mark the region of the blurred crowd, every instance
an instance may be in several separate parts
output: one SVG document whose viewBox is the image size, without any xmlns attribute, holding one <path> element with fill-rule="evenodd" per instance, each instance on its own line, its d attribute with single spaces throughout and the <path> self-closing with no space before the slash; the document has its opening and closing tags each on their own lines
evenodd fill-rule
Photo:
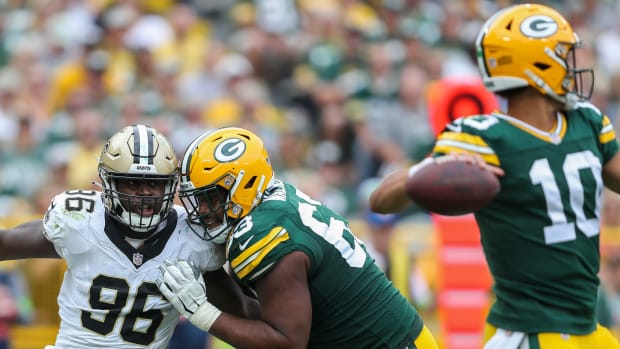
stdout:
<svg viewBox="0 0 620 349">
<path fill-rule="evenodd" d="M 139 122 L 152 125 L 170 138 L 179 155 L 193 138 L 204 131 L 218 126 L 237 125 L 251 129 L 265 140 L 278 176 L 295 184 L 343 215 L 365 217 L 359 188 L 397 166 L 418 161 L 428 153 L 434 140 L 427 114 L 429 86 L 446 77 L 478 76 L 473 43 L 480 28 L 490 14 L 514 1 L 498 0 L 217 0 L 0 0 L 0 218 L 42 214 L 54 194 L 69 189 L 97 189 L 97 160 L 103 141 L 122 126 Z M 594 102 L 619 126 L 620 119 L 620 1 L 613 0 L 536 1 L 552 5 L 565 15 L 586 45 L 578 54 L 578 64 L 595 68 Z"/>
<path fill-rule="evenodd" d="M 365 180 L 381 176 L 398 164 L 420 160 L 430 149 L 433 139 L 427 116 L 427 92 L 430 85 L 444 77 L 477 76 L 472 43 L 487 16 L 511 1 L 369 0 L 257 0 L 253 1 L 91 0 L 0 0 L 0 216 L 39 212 L 47 206 L 50 195 L 68 188 L 90 189 L 97 178 L 96 161 L 103 140 L 124 125 L 140 122 L 152 125 L 170 137 L 177 152 L 182 153 L 189 141 L 204 130 L 225 125 L 238 125 L 252 129 L 265 139 L 279 175 L 311 192 L 344 215 L 358 212 L 357 187 Z M 587 45 L 579 56 L 579 63 L 597 68 L 594 102 L 616 120 L 620 95 L 620 28 L 618 1 L 585 0 L 577 1 L 547 1 L 565 14 Z"/>
</svg>

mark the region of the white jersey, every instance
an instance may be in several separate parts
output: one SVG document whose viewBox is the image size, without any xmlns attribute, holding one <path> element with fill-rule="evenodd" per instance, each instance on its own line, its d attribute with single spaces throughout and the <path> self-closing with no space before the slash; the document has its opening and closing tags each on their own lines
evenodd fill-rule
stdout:
<svg viewBox="0 0 620 349">
<path fill-rule="evenodd" d="M 136 249 L 126 242 L 123 235 L 115 229 L 116 221 L 106 215 L 100 192 L 76 190 L 57 195 L 52 202 L 44 218 L 44 230 L 47 237 L 54 245 L 58 254 L 66 260 L 67 268 L 58 298 L 61 323 L 55 346 L 59 349 L 102 348 L 166 348 L 180 315 L 161 294 L 156 286 L 155 282 L 159 274 L 159 267 L 165 259 L 175 258 L 190 261 L 202 272 L 220 268 L 225 262 L 224 250 L 201 239 L 192 232 L 185 220 L 186 214 L 182 207 L 175 205 L 166 222 L 166 226 L 153 238 L 147 239 L 143 247 Z"/>
</svg>

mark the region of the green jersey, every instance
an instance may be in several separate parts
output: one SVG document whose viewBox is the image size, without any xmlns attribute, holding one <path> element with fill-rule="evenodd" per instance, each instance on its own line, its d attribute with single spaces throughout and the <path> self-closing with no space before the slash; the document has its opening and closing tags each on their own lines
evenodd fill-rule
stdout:
<svg viewBox="0 0 620 349">
<path fill-rule="evenodd" d="M 295 187 L 277 180 L 267 190 L 260 205 L 238 223 L 227 243 L 227 254 L 231 268 L 243 285 L 253 288 L 257 280 L 267 273 L 286 255 L 294 251 L 301 251 L 309 257 L 308 283 L 312 302 L 312 322 L 308 348 L 407 348 L 422 330 L 423 322 L 415 310 L 391 283 L 368 255 L 362 243 L 352 234 L 346 221 L 318 201 L 312 199 Z"/>
<path fill-rule="evenodd" d="M 618 146 L 613 127 L 608 118 L 589 103 L 580 103 L 577 108 L 558 116 L 554 131 L 544 132 L 507 115 L 497 114 L 461 118 L 449 125 L 438 138 L 434 151 L 435 156 L 455 151 L 466 151 L 480 154 L 488 163 L 501 167 L 506 173 L 501 179 L 501 191 L 489 205 L 474 214 L 480 230 L 483 249 L 494 280 L 494 291 L 497 298 L 489 313 L 487 321 L 494 326 L 514 331 L 583 334 L 592 332 L 596 325 L 596 309 L 599 263 L 600 259 L 599 246 L 601 193 L 603 189 L 602 166 L 618 152 Z"/>
</svg>

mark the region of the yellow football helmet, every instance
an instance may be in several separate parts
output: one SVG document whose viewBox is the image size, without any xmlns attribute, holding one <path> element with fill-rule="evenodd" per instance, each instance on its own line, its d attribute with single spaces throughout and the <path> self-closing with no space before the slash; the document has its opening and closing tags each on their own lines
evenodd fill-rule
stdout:
<svg viewBox="0 0 620 349">
<path fill-rule="evenodd" d="M 99 160 L 98 170 L 102 188 L 106 214 L 132 230 L 123 232 L 128 236 L 134 238 L 146 238 L 169 214 L 173 206 L 173 201 L 178 181 L 178 161 L 172 147 L 165 137 L 151 127 L 143 125 L 128 126 L 111 136 L 103 148 Z M 159 183 L 163 185 L 164 190 L 162 196 L 140 195 L 131 195 L 118 190 L 118 181 L 125 181 L 136 184 L 145 181 L 152 185 Z M 145 214 L 145 212 L 154 210 L 154 214 Z"/>
<path fill-rule="evenodd" d="M 495 14 L 485 23 L 476 40 L 476 50 L 479 69 L 486 87 L 493 92 L 499 92 L 529 86 L 571 108 L 577 101 L 590 99 L 593 87 L 593 69 L 576 69 L 574 49 L 581 47 L 581 41 L 563 16 L 552 8 L 538 4 L 521 4 L 508 7 Z"/>
<path fill-rule="evenodd" d="M 247 215 L 261 201 L 263 194 L 274 178 L 274 174 L 267 151 L 261 139 L 249 130 L 233 127 L 224 127 L 205 133 L 197 138 L 188 146 L 181 164 L 181 178 L 179 196 L 188 214 L 188 221 L 196 234 L 202 238 L 220 244 L 225 242 L 234 224 Z"/>
</svg>

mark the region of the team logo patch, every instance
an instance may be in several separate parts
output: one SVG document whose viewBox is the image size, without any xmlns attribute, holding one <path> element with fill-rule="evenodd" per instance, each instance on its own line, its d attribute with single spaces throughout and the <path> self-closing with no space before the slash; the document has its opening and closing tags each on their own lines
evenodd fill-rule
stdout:
<svg viewBox="0 0 620 349">
<path fill-rule="evenodd" d="M 520 30 L 525 36 L 533 38 L 543 38 L 548 37 L 552 35 L 558 31 L 559 27 L 558 23 L 552 18 L 548 16 L 544 15 L 535 15 L 525 19 L 520 26 Z"/>
<path fill-rule="evenodd" d="M 223 141 L 215 148 L 214 155 L 215 159 L 220 162 L 230 162 L 236 160 L 244 154 L 246 150 L 246 144 L 242 139 L 238 138 L 230 138 Z"/>
<path fill-rule="evenodd" d="M 135 266 L 139 266 L 143 264 L 143 256 L 141 253 L 137 252 L 136 251 L 133 255 L 133 263 Z"/>
</svg>

